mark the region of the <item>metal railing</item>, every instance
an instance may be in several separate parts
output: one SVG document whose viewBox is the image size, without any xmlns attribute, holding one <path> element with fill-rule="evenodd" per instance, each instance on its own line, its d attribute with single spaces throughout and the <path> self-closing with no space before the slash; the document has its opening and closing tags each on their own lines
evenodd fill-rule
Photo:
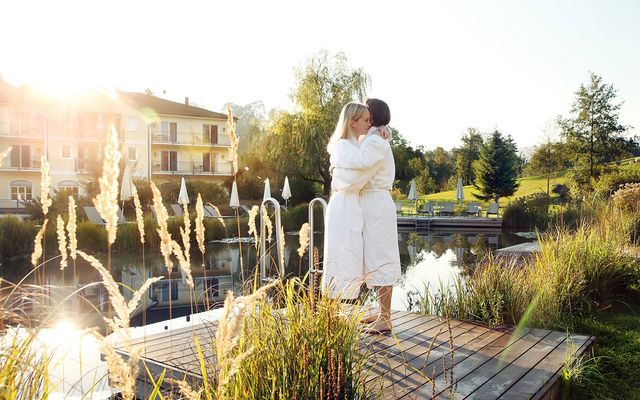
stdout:
<svg viewBox="0 0 640 400">
<path fill-rule="evenodd" d="M 284 252 L 284 243 L 280 244 L 281 218 L 280 205 L 278 201 L 271 197 L 264 200 L 261 204 L 266 210 L 269 203 L 273 205 L 275 209 L 274 220 L 275 218 L 275 231 L 273 234 L 277 250 L 279 268 L 278 271 L 280 278 L 285 278 Z M 260 274 L 262 284 L 267 283 L 272 280 L 267 274 L 270 264 L 270 259 L 268 259 L 266 244 L 266 223 L 262 212 L 260 212 Z"/>
<path fill-rule="evenodd" d="M 204 146 L 219 146 L 226 147 L 230 145 L 228 134 L 217 134 L 217 142 L 211 140 L 210 136 L 203 133 L 185 132 L 178 132 L 174 133 L 166 132 L 162 132 L 155 130 L 157 131 L 152 131 L 152 142 L 155 144 L 174 144 L 181 145 Z"/>
<path fill-rule="evenodd" d="M 170 163 L 163 165 L 159 160 L 154 160 L 152 164 L 152 169 L 153 173 L 187 175 L 232 175 L 232 168 L 230 163 L 211 163 L 209 166 L 202 162 L 186 162 Z"/>
<path fill-rule="evenodd" d="M 4 160 L 0 166 L 4 170 L 27 171 L 40 170 L 41 165 L 41 161 L 38 159 L 34 159 L 26 161 L 27 160 L 21 160 L 18 162 L 12 162 L 10 155 Z"/>
<path fill-rule="evenodd" d="M 314 206 L 318 203 L 322 205 L 323 218 L 325 217 L 326 213 L 327 204 L 325 200 L 318 197 L 309 202 L 308 209 L 309 231 L 309 268 L 310 278 L 312 289 L 316 289 L 313 287 L 315 280 L 315 274 L 322 273 L 323 269 L 318 265 L 318 269 L 314 265 L 314 259 L 313 255 L 314 249 Z"/>
</svg>

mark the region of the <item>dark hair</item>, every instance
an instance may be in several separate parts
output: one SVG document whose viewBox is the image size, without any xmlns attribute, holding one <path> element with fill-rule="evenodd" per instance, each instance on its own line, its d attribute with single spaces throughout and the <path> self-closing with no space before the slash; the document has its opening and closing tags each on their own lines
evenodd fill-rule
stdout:
<svg viewBox="0 0 640 400">
<path fill-rule="evenodd" d="M 379 99 L 371 98 L 373 99 L 366 99 L 365 102 L 369 110 L 370 114 L 370 121 L 373 126 L 379 126 L 388 125 L 390 121 L 390 110 L 387 104 L 383 101 Z"/>
</svg>

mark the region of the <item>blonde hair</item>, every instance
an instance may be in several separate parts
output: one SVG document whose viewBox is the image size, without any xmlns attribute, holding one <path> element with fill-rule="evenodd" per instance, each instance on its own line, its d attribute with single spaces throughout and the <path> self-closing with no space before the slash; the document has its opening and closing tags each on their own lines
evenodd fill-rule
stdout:
<svg viewBox="0 0 640 400">
<path fill-rule="evenodd" d="M 327 146 L 327 151 L 331 154 L 333 151 L 338 140 L 343 139 L 347 139 L 353 135 L 350 122 L 359 120 L 368 110 L 365 104 L 357 102 L 350 102 L 344 106 L 340 114 L 335 130 L 330 139 Z"/>
</svg>

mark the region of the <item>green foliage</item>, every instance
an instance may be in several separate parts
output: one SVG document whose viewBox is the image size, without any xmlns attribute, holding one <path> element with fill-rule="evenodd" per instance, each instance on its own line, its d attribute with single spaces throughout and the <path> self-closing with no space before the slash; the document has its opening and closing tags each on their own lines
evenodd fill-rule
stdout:
<svg viewBox="0 0 640 400">
<path fill-rule="evenodd" d="M 559 118 L 558 122 L 562 130 L 562 135 L 577 153 L 585 156 L 588 177 L 596 178 L 595 166 L 612 161 L 628 153 L 630 144 L 623 135 L 627 128 L 618 123 L 620 103 L 615 103 L 617 92 L 611 84 L 605 84 L 600 76 L 591 72 L 589 81 L 587 85 L 582 84 L 576 93 L 576 97 L 571 109 L 572 117 L 567 119 Z"/>
<path fill-rule="evenodd" d="M 594 185 L 594 192 L 603 197 L 607 197 L 610 196 L 626 184 L 640 183 L 640 170 L 636 169 L 619 169 L 603 175 L 602 175 L 598 181 Z"/>
<path fill-rule="evenodd" d="M 469 128 L 466 133 L 461 138 L 462 145 L 459 148 L 453 149 L 453 155 L 455 162 L 455 172 L 456 176 L 461 177 L 463 181 L 463 185 L 469 185 L 475 182 L 475 171 L 473 166 L 475 161 L 479 159 L 481 149 L 483 145 L 483 139 L 481 134 L 476 128 Z"/>
<path fill-rule="evenodd" d="M 296 86 L 291 95 L 296 111 L 292 112 L 280 111 L 271 116 L 270 132 L 260 144 L 260 151 L 265 162 L 282 174 L 294 176 L 323 185 L 325 196 L 330 193 L 331 176 L 329 172 L 329 157 L 326 150 L 326 146 L 338 120 L 341 109 L 347 102 L 355 100 L 364 100 L 366 89 L 369 84 L 369 77 L 362 69 L 349 69 L 346 56 L 341 53 L 331 56 L 328 52 L 324 51 L 312 56 L 305 66 L 296 71 Z"/>
<path fill-rule="evenodd" d="M 571 200 L 570 195 L 570 190 L 568 186 L 564 184 L 557 183 L 552 186 L 551 192 L 557 196 L 554 200 L 554 203 L 563 205 L 568 203 Z"/>
<path fill-rule="evenodd" d="M 570 147 L 566 144 L 562 142 L 552 142 L 551 141 L 535 147 L 534 151 L 527 163 L 524 170 L 526 175 L 541 175 L 564 170 L 572 166 L 575 157 L 571 153 Z"/>
<path fill-rule="evenodd" d="M 13 215 L 0 218 L 0 259 L 8 259 L 19 255 L 30 254 L 33 250 L 33 239 L 37 233 L 38 229 L 32 221 L 22 221 Z"/>
<path fill-rule="evenodd" d="M 358 325 L 362 312 L 344 312 L 344 305 L 338 301 L 312 293 L 296 279 L 276 286 L 273 301 L 263 300 L 251 305 L 251 311 L 242 322 L 236 345 L 217 362 L 223 365 L 233 364 L 237 371 L 222 386 L 218 381 L 227 372 L 211 370 L 207 364 L 203 364 L 203 374 L 209 377 L 205 390 L 205 398 L 218 398 L 241 399 L 249 398 L 282 399 L 308 399 L 323 398 L 364 399 L 373 397 L 372 389 L 365 389 L 367 349 L 359 346 L 360 332 Z M 219 387 L 219 392 L 213 393 L 213 387 Z M 236 364 L 234 360 L 239 357 L 243 360 Z"/>
<path fill-rule="evenodd" d="M 496 130 L 487 140 L 480 153 L 480 158 L 476 164 L 476 180 L 473 186 L 481 192 L 472 194 L 477 198 L 485 201 L 493 198 L 497 203 L 501 196 L 510 196 L 515 193 L 519 185 L 517 179 L 517 161 L 516 147 L 511 137 L 504 138 L 501 133 Z"/>
<path fill-rule="evenodd" d="M 511 228 L 546 229 L 549 219 L 548 214 L 549 196 L 543 192 L 537 192 L 526 196 L 517 198 L 507 204 L 502 214 L 504 226 Z"/>
</svg>

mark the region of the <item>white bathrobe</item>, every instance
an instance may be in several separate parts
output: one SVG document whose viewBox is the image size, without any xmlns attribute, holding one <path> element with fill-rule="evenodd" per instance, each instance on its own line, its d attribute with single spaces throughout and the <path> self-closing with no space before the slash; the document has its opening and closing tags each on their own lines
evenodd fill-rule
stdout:
<svg viewBox="0 0 640 400">
<path fill-rule="evenodd" d="M 368 287 L 393 285 L 401 274 L 397 227 L 397 221 L 395 204 L 390 194 L 395 176 L 395 165 L 392 152 L 389 143 L 370 131 L 369 135 L 364 139 L 359 148 L 351 147 L 346 148 L 346 154 L 336 160 L 333 178 L 342 182 L 344 190 L 351 190 L 360 189 L 360 205 L 363 211 L 363 250 L 364 256 L 363 279 Z"/>
<path fill-rule="evenodd" d="M 360 190 L 370 178 L 368 169 L 352 169 L 337 173 L 335 168 L 332 180 L 332 194 L 329 201 L 325 222 L 323 269 L 324 269 L 322 285 L 324 292 L 328 295 L 335 298 L 352 299 L 357 298 L 361 285 L 364 281 L 363 210 L 360 204 Z M 357 157 L 359 165 L 367 165 L 372 166 L 381 161 L 384 154 L 383 148 L 390 145 L 380 138 L 372 145 L 367 147 L 365 152 L 359 151 L 357 142 L 344 139 L 339 140 L 331 152 L 330 163 L 332 167 L 346 162 L 345 157 Z M 368 177 L 359 176 L 364 174 Z"/>
</svg>

